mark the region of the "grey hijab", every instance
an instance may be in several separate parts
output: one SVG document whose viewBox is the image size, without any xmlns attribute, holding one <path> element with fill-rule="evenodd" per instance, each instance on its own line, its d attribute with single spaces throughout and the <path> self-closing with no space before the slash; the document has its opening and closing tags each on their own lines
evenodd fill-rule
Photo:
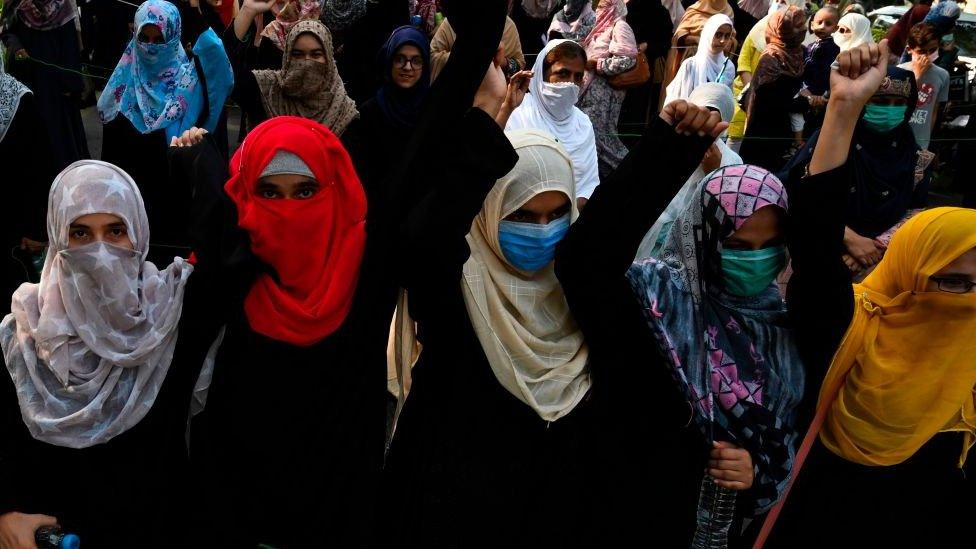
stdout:
<svg viewBox="0 0 976 549">
<path fill-rule="evenodd" d="M 153 405 L 173 358 L 185 286 L 193 266 L 178 258 L 162 272 L 145 260 L 149 247 L 149 225 L 142 197 L 132 178 L 116 166 L 99 161 L 85 160 L 73 163 L 57 176 L 50 189 L 47 221 L 49 245 L 39 284 L 23 284 L 13 295 L 11 311 L 0 324 L 0 346 L 16 390 L 23 420 L 34 438 L 55 445 L 82 449 L 108 441 L 137 424 Z M 110 213 L 122 218 L 135 248 L 131 250 L 100 242 L 68 250 L 69 226 L 74 220 L 91 213 Z"/>
<path fill-rule="evenodd" d="M 3 140 L 16 115 L 22 97 L 32 91 L 29 88 L 5 72 L 4 62 L 5 50 L 0 46 L 0 141 Z"/>
</svg>

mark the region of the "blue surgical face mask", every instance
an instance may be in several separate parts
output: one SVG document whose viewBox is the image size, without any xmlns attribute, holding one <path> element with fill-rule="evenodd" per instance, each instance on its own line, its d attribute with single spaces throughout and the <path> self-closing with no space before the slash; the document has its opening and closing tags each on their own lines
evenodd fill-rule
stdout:
<svg viewBox="0 0 976 549">
<path fill-rule="evenodd" d="M 513 266 L 521 270 L 531 272 L 538 271 L 553 261 L 556 246 L 565 236 L 569 229 L 571 215 L 567 214 L 544 225 L 539 224 L 505 221 L 499 223 L 498 237 L 501 248 L 506 260 Z"/>
<path fill-rule="evenodd" d="M 868 128 L 878 133 L 887 133 L 894 129 L 904 121 L 907 108 L 907 105 L 877 105 L 868 103 L 865 107 L 863 119 Z"/>
<path fill-rule="evenodd" d="M 786 254 L 785 247 L 781 245 L 755 250 L 722 250 L 721 256 L 723 280 L 726 291 L 734 295 L 745 297 L 757 295 L 769 286 L 786 265 Z"/>
</svg>

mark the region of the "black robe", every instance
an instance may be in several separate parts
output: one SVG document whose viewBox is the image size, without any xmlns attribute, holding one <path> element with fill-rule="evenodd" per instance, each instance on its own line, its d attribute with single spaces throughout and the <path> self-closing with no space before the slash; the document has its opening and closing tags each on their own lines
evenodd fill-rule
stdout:
<svg viewBox="0 0 976 549">
<path fill-rule="evenodd" d="M 938 433 L 908 460 L 895 466 L 873 467 L 852 463 L 832 454 L 818 439 L 799 474 L 766 547 L 945 547 L 971 536 L 970 522 L 976 510 L 973 500 L 973 456 L 962 470 L 957 466 L 963 439 L 960 433 Z M 853 177 L 850 164 L 802 180 L 791 189 L 788 239 L 793 269 L 787 296 L 789 313 L 795 325 L 796 339 L 807 370 L 806 393 L 801 421 L 804 426 L 812 419 L 821 383 L 853 317 L 854 296 L 850 273 L 839 257 L 845 222 L 843 205 Z"/>
<path fill-rule="evenodd" d="M 793 143 L 794 134 L 791 128 L 790 112 L 799 112 L 795 105 L 794 98 L 802 86 L 801 78 L 782 75 L 776 79 L 753 89 L 744 139 L 739 152 L 744 163 L 760 166 L 774 173 L 782 169 L 787 162 L 786 156 Z M 765 56 L 759 63 L 778 63 L 773 57 Z"/>
<path fill-rule="evenodd" d="M 28 252 L 20 249 L 21 238 L 25 237 L 41 242 L 47 241 L 45 218 L 49 188 L 57 172 L 50 160 L 50 150 L 46 128 L 40 120 L 37 103 L 32 93 L 22 96 L 16 113 L 0 143 L 0 158 L 7 159 L 2 168 L 7 187 L 8 197 L 0 202 L 0 215 L 4 220 L 1 244 L 2 256 L 0 271 L 0 315 L 6 315 L 9 311 L 11 294 L 24 282 L 37 282 L 39 274 L 31 263 L 32 258 Z"/>
<path fill-rule="evenodd" d="M 9 73 L 30 88 L 35 95 L 41 120 L 47 131 L 51 147 L 50 162 L 57 173 L 73 162 L 90 157 L 86 135 L 80 112 L 80 101 L 84 86 L 81 74 L 81 62 L 78 36 L 72 20 L 57 28 L 43 31 L 33 29 L 17 21 L 2 38 L 9 52 L 14 53 L 21 48 L 26 49 L 30 58 L 23 60 L 13 59 L 7 68 Z M 62 68 L 55 68 L 51 64 Z"/>
<path fill-rule="evenodd" d="M 590 479 L 599 488 L 594 500 L 600 502 L 590 519 L 598 525 L 602 546 L 630 546 L 634 539 L 645 539 L 649 545 L 664 547 L 689 547 L 695 526 L 698 494 L 709 450 L 704 436 L 692 421 L 690 404 L 684 399 L 625 275 L 634 260 L 640 241 L 699 162 L 712 139 L 680 136 L 656 116 L 645 131 L 642 139 L 607 181 L 601 184 L 557 250 L 555 268 L 572 311 L 590 346 L 594 399 L 601 416 L 597 446 L 600 460 Z"/>
</svg>

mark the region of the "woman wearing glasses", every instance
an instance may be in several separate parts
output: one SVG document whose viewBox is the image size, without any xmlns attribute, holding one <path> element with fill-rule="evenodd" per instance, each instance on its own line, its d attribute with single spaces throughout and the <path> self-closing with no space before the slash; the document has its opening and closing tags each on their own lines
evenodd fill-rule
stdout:
<svg viewBox="0 0 976 549">
<path fill-rule="evenodd" d="M 791 221 L 798 230 L 790 231 L 793 272 L 788 295 L 788 308 L 796 324 L 796 338 L 807 367 L 808 387 L 821 387 L 812 424 L 794 466 L 795 485 L 766 547 L 942 547 L 971 533 L 968 521 L 976 510 L 972 496 L 972 456 L 967 456 L 976 436 L 976 337 L 976 209 L 938 208 L 918 214 L 897 231 L 878 266 L 861 284 L 850 285 L 850 274 L 840 256 L 845 229 L 844 207 L 856 166 L 848 151 L 863 109 L 891 79 L 886 41 L 843 52 L 837 57 L 840 68 L 831 75 L 831 95 L 819 141 L 802 179 L 791 188 Z"/>
</svg>

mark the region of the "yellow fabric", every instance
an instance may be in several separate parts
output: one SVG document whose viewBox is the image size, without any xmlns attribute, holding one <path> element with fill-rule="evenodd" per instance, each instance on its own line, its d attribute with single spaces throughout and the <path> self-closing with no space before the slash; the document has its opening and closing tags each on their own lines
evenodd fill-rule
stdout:
<svg viewBox="0 0 976 549">
<path fill-rule="evenodd" d="M 431 40 L 431 82 L 435 80 L 446 65 L 457 35 L 446 18 L 437 28 Z M 506 17 L 501 43 L 506 58 L 516 60 L 521 70 L 527 65 L 521 47 L 520 37 L 515 23 L 510 17 Z"/>
<path fill-rule="evenodd" d="M 754 73 L 759 61 L 762 52 L 757 49 L 750 34 L 745 40 L 737 61 L 737 73 L 745 72 Z M 745 132 L 746 114 L 736 100 L 735 105 L 735 113 L 730 123 L 728 134 L 730 138 L 742 138 Z M 738 98 L 745 86 L 741 78 L 738 74 L 733 83 L 733 97 Z"/>
<path fill-rule="evenodd" d="M 959 208 L 933 208 L 914 217 L 895 233 L 884 258 L 862 284 L 855 285 L 855 314 L 845 339 L 836 353 L 821 390 L 819 406 L 829 407 L 820 437 L 824 445 L 838 456 L 863 465 L 890 466 L 907 460 L 937 433 L 951 431 L 967 433 L 958 464 L 963 465 L 976 435 L 976 407 L 973 402 L 976 377 L 976 295 L 925 291 L 929 277 L 976 246 L 976 210 Z"/>
</svg>

